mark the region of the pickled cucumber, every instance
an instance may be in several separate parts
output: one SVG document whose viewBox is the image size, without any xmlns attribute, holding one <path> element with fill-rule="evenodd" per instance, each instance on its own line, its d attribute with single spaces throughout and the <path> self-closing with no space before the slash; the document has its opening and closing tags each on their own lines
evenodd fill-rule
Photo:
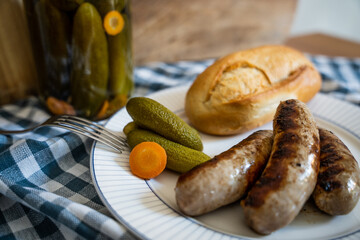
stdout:
<svg viewBox="0 0 360 240">
<path fill-rule="evenodd" d="M 123 129 L 123 131 L 126 136 L 132 131 L 136 129 L 140 129 L 139 128 L 134 122 L 129 122 Z"/>
<path fill-rule="evenodd" d="M 122 15 L 124 19 L 124 27 L 122 31 L 118 34 L 114 36 L 107 35 L 109 47 L 109 57 L 110 71 L 109 88 L 113 96 L 121 95 L 128 96 L 132 90 L 133 86 L 133 78 L 132 74 L 133 70 L 132 56 L 131 35 L 131 28 L 129 20 L 126 15 Z"/>
<path fill-rule="evenodd" d="M 133 73 L 132 50 L 132 41 L 131 36 L 132 36 L 129 16 L 127 15 L 130 11 L 128 8 L 129 5 L 128 0 L 90 0 L 98 10 L 103 19 L 107 13 L 113 10 L 119 11 L 119 13 L 123 12 L 126 14 L 121 14 L 124 21 L 124 27 L 120 33 L 114 36 L 107 35 L 109 54 L 110 75 L 109 84 L 109 90 L 113 98 L 119 97 L 119 94 L 122 98 L 126 98 L 130 95 L 133 88 L 133 78 L 132 71 Z"/>
<path fill-rule="evenodd" d="M 113 114 L 116 110 L 124 106 L 134 87 L 133 80 L 133 72 L 131 28 L 129 17 L 127 14 L 131 11 L 128 9 L 130 4 L 128 0 L 89 0 L 97 9 L 102 17 L 103 19 L 109 11 L 115 10 L 120 13 L 124 20 L 124 27 L 120 33 L 114 36 L 109 35 L 107 34 L 109 58 L 109 82 L 108 87 L 111 99 L 108 114 L 109 115 Z"/>
<path fill-rule="evenodd" d="M 40 23 L 39 29 L 42 34 L 41 43 L 45 57 L 45 68 L 40 70 L 41 72 L 46 71 L 46 75 L 43 83 L 42 81 L 43 88 L 48 90 L 48 95 L 53 96 L 59 99 L 66 100 L 70 93 L 68 89 L 70 88 L 69 77 L 70 77 L 69 68 L 71 63 L 70 56 L 70 43 L 71 39 L 70 34 L 70 21 L 67 15 L 59 10 L 52 4 L 51 0 L 40 0 L 36 6 L 36 11 L 39 18 L 38 22 Z"/>
<path fill-rule="evenodd" d="M 156 101 L 149 98 L 143 97 L 134 97 L 129 100 L 126 105 L 126 108 L 129 114 L 133 119 L 136 124 L 142 128 L 149 129 L 170 140 L 178 143 L 190 148 L 201 151 L 203 148 L 202 142 L 200 136 L 197 131 L 186 123 L 179 117 L 174 113 L 161 104 Z"/>
<path fill-rule="evenodd" d="M 52 0 L 52 2 L 58 9 L 66 11 L 72 11 L 77 9 L 85 0 Z"/>
<path fill-rule="evenodd" d="M 96 8 L 91 3 L 83 3 L 78 9 L 74 17 L 73 36 L 73 71 L 71 77 L 71 88 L 72 102 L 75 108 L 79 110 L 79 114 L 89 118 L 91 118 L 95 116 L 101 107 L 106 97 L 109 73 L 108 54 L 108 48 L 105 33 L 102 24 L 102 20 Z"/>
<path fill-rule="evenodd" d="M 194 167 L 209 160 L 211 158 L 202 152 L 192 149 L 164 138 L 157 134 L 147 130 L 138 129 L 134 129 L 128 133 L 127 138 L 128 143 L 131 148 L 135 147 L 139 143 L 147 141 L 155 142 L 161 145 L 165 150 L 167 154 L 167 163 L 166 168 L 181 173 L 187 172 Z"/>
</svg>

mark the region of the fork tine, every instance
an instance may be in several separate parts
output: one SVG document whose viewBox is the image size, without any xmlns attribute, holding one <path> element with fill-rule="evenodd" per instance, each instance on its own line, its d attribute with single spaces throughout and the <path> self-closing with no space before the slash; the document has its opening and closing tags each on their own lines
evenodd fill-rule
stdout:
<svg viewBox="0 0 360 240">
<path fill-rule="evenodd" d="M 78 125 L 79 127 L 83 127 L 88 128 L 92 130 L 105 135 L 117 142 L 120 145 L 124 147 L 125 147 L 129 146 L 126 143 L 126 139 L 111 132 L 110 131 L 99 124 L 89 121 L 89 120 L 73 116 L 66 116 L 58 119 L 58 120 L 67 122 Z"/>
<path fill-rule="evenodd" d="M 110 131 L 106 128 L 99 124 L 95 122 L 93 122 L 89 120 L 82 118 L 76 116 L 66 115 L 66 118 L 70 120 L 75 120 L 86 123 L 90 125 L 100 129 L 104 132 L 105 132 L 110 136 L 114 137 L 116 139 L 120 138 L 121 140 L 126 141 L 126 139 L 122 137 L 117 135 Z"/>
<path fill-rule="evenodd" d="M 48 126 L 52 126 L 59 127 L 66 129 L 79 134 L 86 136 L 103 143 L 104 144 L 120 152 L 120 153 L 126 149 L 122 147 L 124 146 L 120 146 L 112 141 L 103 136 L 101 136 L 101 134 L 90 131 L 88 129 L 77 126 L 79 125 L 74 125 L 64 122 L 54 122 L 50 124 L 48 124 Z"/>
<path fill-rule="evenodd" d="M 54 124 L 64 127 L 72 128 L 68 130 L 77 130 L 77 134 L 78 133 L 82 134 L 109 145 L 114 148 L 120 151 L 120 152 L 126 149 L 127 147 L 126 139 L 120 136 L 118 136 L 108 130 L 99 124 L 90 121 L 79 117 L 68 115 L 64 115 L 57 118 L 54 122 Z"/>
<path fill-rule="evenodd" d="M 95 122 L 93 122 L 87 119 L 78 117 L 77 116 L 69 115 L 64 115 L 61 117 L 68 119 L 75 120 L 86 123 L 90 125 L 94 126 L 102 130 L 107 132 L 111 135 L 115 137 L 120 137 L 118 136 L 113 133 L 109 131 L 108 130 L 108 129 L 99 124 Z"/>
</svg>

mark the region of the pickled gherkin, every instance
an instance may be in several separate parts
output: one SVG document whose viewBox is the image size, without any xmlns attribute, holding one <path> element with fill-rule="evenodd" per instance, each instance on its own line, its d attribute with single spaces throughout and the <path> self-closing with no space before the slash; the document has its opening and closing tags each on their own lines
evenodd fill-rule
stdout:
<svg viewBox="0 0 360 240">
<path fill-rule="evenodd" d="M 160 103 L 152 99 L 145 97 L 134 97 L 129 100 L 126 105 L 126 109 L 128 113 L 132 118 L 136 125 L 142 128 L 151 130 L 164 137 L 170 140 L 178 143 L 192 149 L 199 150 L 203 150 L 203 146 L 202 142 L 201 137 L 197 131 L 189 125 L 182 119 L 173 112 Z"/>
<path fill-rule="evenodd" d="M 107 96 L 107 90 L 109 69 L 108 58 L 108 50 L 106 38 L 102 25 L 102 20 L 99 13 L 93 5 L 89 3 L 83 3 L 78 9 L 74 17 L 73 36 L 73 59 L 71 81 L 71 90 L 72 102 L 75 108 L 80 114 L 90 118 L 95 116 L 101 107 Z"/>
<path fill-rule="evenodd" d="M 42 38 L 40 38 L 40 44 L 43 50 L 44 55 L 44 63 L 46 67 L 46 81 L 42 82 L 44 88 L 46 88 L 50 95 L 60 99 L 65 99 L 69 94 L 69 76 L 70 54 L 70 21 L 67 15 L 60 11 L 52 4 L 51 0 L 40 0 L 35 7 L 38 17 L 42 19 L 42 22 L 39 18 L 38 22 L 40 23 L 39 30 L 42 34 Z"/>
<path fill-rule="evenodd" d="M 90 0 L 98 10 L 103 18 L 111 11 L 118 11 L 121 15 L 124 21 L 124 27 L 121 32 L 114 36 L 107 34 L 109 57 L 109 92 L 112 99 L 109 106 L 107 114 L 110 115 L 120 108 L 124 105 L 134 86 L 133 83 L 133 74 L 132 76 L 133 69 L 132 42 L 131 35 L 132 37 L 130 21 L 128 16 L 130 11 L 128 1 L 130 0 L 104 0 L 100 1 L 96 0 Z"/>
<path fill-rule="evenodd" d="M 125 23 L 124 28 L 120 33 L 115 36 L 107 36 L 108 40 L 109 56 L 110 71 L 109 88 L 113 96 L 119 96 L 117 95 L 126 96 L 132 91 L 133 85 L 132 73 L 133 69 L 132 58 L 131 33 L 130 31 L 131 29 L 130 24 L 127 16 L 123 15 Z"/>
</svg>

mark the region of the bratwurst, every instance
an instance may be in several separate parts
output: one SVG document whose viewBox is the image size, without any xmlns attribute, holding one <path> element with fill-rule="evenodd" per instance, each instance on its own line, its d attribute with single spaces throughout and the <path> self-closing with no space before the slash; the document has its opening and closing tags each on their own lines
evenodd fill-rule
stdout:
<svg viewBox="0 0 360 240">
<path fill-rule="evenodd" d="M 313 117 L 306 105 L 298 100 L 292 99 L 290 100 L 282 101 L 278 107 L 273 121 L 274 139 L 271 155 L 267 165 L 259 179 L 250 190 L 247 196 L 241 203 L 243 207 L 245 218 L 248 225 L 257 232 L 261 234 L 269 234 L 274 231 L 289 224 L 297 215 L 314 190 L 316 183 L 319 167 L 319 132 Z"/>
<path fill-rule="evenodd" d="M 240 199 L 254 183 L 260 175 L 266 164 L 271 152 L 272 143 L 273 138 L 271 130 L 261 130 L 252 134 L 248 137 L 226 151 L 216 156 L 212 159 L 194 168 L 188 172 L 181 175 L 178 179 L 175 190 L 177 204 L 181 211 L 187 215 L 194 216 L 200 215 L 211 211 Z"/>
<path fill-rule="evenodd" d="M 359 200 L 360 194 L 360 170 L 357 162 L 350 151 L 340 139 L 330 131 L 323 129 L 319 129 L 320 139 L 320 167 L 317 184 L 313 194 L 313 198 L 318 208 L 331 215 L 341 215 L 349 213 L 356 205 Z"/>
</svg>

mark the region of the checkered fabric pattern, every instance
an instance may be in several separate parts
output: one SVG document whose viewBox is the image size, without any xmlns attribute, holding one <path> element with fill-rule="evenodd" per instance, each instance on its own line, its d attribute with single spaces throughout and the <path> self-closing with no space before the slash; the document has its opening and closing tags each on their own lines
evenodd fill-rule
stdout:
<svg viewBox="0 0 360 240">
<path fill-rule="evenodd" d="M 92 140 L 67 131 L 56 128 L 41 128 L 33 132 L 19 135 L 0 135 L 0 238 L 11 239 L 134 239 L 136 238 L 114 219 L 101 202 L 92 183 L 89 168 L 90 151 Z M 136 88 L 134 96 L 143 96 L 155 91 L 188 83 L 194 80 L 196 76 L 215 60 L 211 59 L 203 61 L 184 61 L 171 64 L 159 62 L 136 68 L 135 73 Z M 330 58 L 323 56 L 307 55 L 319 70 L 323 79 L 322 92 L 353 103 L 360 106 L 360 59 Z M 13 104 L 0 107 L 0 128 L 14 130 L 27 128 L 35 124 L 43 122 L 49 116 L 37 99 L 33 97 Z"/>
</svg>

